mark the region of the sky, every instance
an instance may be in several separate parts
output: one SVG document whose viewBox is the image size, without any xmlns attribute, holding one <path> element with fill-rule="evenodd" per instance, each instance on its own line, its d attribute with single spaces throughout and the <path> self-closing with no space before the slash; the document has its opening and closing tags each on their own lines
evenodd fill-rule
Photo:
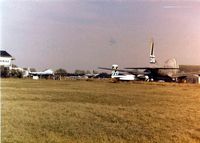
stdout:
<svg viewBox="0 0 200 143">
<path fill-rule="evenodd" d="M 20 67 L 32 67 L 38 70 L 43 70 L 49 68 L 54 69 L 63 68 L 70 72 L 77 69 L 90 70 L 98 70 L 98 66 L 105 67 L 109 67 L 113 64 L 117 64 L 122 68 L 126 67 L 143 66 L 148 65 L 149 59 L 149 55 L 150 39 L 153 38 L 155 43 L 155 55 L 161 67 L 165 61 L 170 58 L 175 58 L 179 64 L 191 64 L 200 65 L 200 1 L 194 0 L 103 0 L 1 0 L 0 3 L 0 35 L 0 48 L 9 52 L 16 60 L 12 62 Z"/>
</svg>

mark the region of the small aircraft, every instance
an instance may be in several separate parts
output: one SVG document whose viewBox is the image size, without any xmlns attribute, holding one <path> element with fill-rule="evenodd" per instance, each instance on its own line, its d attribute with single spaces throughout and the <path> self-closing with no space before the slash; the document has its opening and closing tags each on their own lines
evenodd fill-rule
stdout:
<svg viewBox="0 0 200 143">
<path fill-rule="evenodd" d="M 49 69 L 48 69 L 44 71 L 36 72 L 31 72 L 29 68 L 28 73 L 30 76 L 44 77 L 53 76 L 54 74 L 53 70 Z"/>
<path fill-rule="evenodd" d="M 143 72 L 142 70 L 142 72 L 130 70 L 124 70 L 118 69 L 118 65 L 117 64 L 113 64 L 111 68 L 99 67 L 99 69 L 110 70 L 112 71 L 111 78 L 116 80 L 119 81 L 119 80 L 122 81 L 130 81 L 137 80 L 142 78 L 141 75 L 146 74 L 147 74 L 147 72 Z M 125 73 L 127 74 L 124 74 Z"/>
<path fill-rule="evenodd" d="M 112 71 L 111 78 L 114 79 L 125 81 L 135 80 L 135 75 L 131 74 L 127 75 L 123 75 L 119 73 L 118 69 L 118 65 L 114 64 L 113 66 L 112 64 Z"/>
</svg>

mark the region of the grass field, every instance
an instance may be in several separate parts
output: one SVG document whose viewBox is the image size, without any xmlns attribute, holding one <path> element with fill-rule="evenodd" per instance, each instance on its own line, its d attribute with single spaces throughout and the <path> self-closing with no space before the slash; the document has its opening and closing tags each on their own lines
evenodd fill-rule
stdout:
<svg viewBox="0 0 200 143">
<path fill-rule="evenodd" d="M 158 142 L 163 143 L 200 143 L 200 85 L 164 83 L 111 83 L 108 81 L 101 81 L 63 80 L 59 81 L 47 80 L 12 79 L 1 79 L 2 125 L 2 143 L 9 143 L 71 143 L 75 142 L 82 143 L 102 143 L 113 142 L 120 143 L 124 142 L 137 143 L 154 143 Z"/>
</svg>

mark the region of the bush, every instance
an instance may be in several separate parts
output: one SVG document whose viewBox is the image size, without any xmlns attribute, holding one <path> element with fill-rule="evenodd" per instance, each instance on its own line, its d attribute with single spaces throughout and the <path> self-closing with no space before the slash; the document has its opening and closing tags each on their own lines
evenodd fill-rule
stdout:
<svg viewBox="0 0 200 143">
<path fill-rule="evenodd" d="M 15 77 L 22 78 L 22 76 L 23 76 L 21 71 L 17 70 L 13 70 L 12 68 L 10 75 L 11 77 Z"/>
<path fill-rule="evenodd" d="M 0 77 L 9 77 L 9 68 L 7 67 L 1 66 L 0 71 Z"/>
<path fill-rule="evenodd" d="M 61 69 L 57 69 L 55 72 L 55 75 L 64 76 L 68 73 L 67 72 L 65 69 L 59 68 Z"/>
</svg>

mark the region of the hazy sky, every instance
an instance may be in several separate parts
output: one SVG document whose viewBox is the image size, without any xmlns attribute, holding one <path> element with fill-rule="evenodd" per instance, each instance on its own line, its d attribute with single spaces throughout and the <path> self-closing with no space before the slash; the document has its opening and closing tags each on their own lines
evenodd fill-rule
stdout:
<svg viewBox="0 0 200 143">
<path fill-rule="evenodd" d="M 168 58 L 175 57 L 179 64 L 200 64 L 200 1 L 168 0 L 163 1 L 155 0 L 77 0 L 3 0 L 0 2 L 1 16 L 1 37 L 0 48 L 6 50 L 16 58 L 15 64 L 22 67 L 34 67 L 39 70 L 49 68 L 56 69 L 62 67 L 68 71 L 72 71 L 78 69 L 90 70 L 95 69 L 99 66 L 109 67 L 114 63 L 119 64 L 120 67 L 135 66 L 143 66 L 148 65 L 149 57 L 149 41 L 152 36 L 155 42 L 155 54 L 161 66 Z"/>
</svg>

